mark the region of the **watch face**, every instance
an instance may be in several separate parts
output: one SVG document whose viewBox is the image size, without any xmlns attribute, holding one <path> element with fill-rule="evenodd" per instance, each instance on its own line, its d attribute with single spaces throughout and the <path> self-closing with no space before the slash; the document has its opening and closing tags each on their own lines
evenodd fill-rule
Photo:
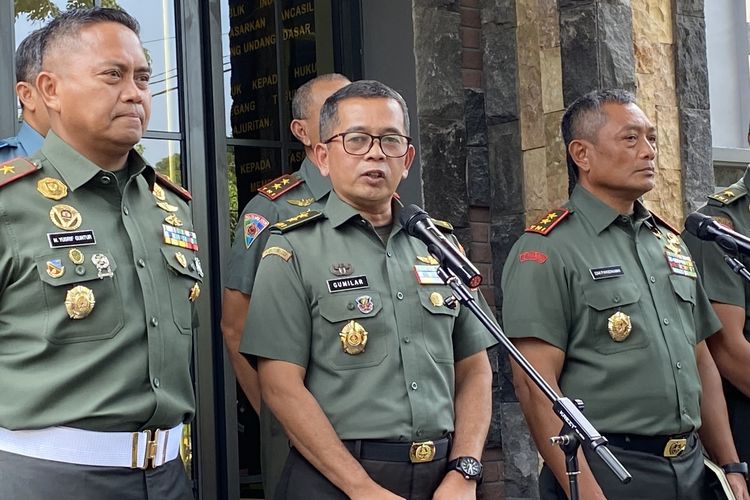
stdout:
<svg viewBox="0 0 750 500">
<path fill-rule="evenodd" d="M 464 457 L 459 461 L 459 466 L 462 472 L 467 476 L 472 477 L 476 477 L 480 475 L 482 467 L 480 463 L 475 459 L 471 457 Z"/>
</svg>

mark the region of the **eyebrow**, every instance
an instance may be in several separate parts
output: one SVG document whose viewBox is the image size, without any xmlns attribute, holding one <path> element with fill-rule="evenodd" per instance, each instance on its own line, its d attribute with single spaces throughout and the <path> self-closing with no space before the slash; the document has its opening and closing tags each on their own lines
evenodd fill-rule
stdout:
<svg viewBox="0 0 750 500">
<path fill-rule="evenodd" d="M 344 132 L 361 132 L 370 133 L 366 131 L 370 128 L 368 127 L 360 125 L 358 126 L 354 126 L 349 128 Z M 384 134 L 395 134 L 404 135 L 398 128 L 394 127 L 387 127 L 381 131 Z"/>
<path fill-rule="evenodd" d="M 105 61 L 100 65 L 103 67 L 109 67 L 113 66 L 121 70 L 127 70 L 129 66 L 120 62 L 112 60 Z M 152 68 L 149 64 L 138 66 L 134 69 L 134 73 L 145 73 L 152 74 Z"/>
</svg>

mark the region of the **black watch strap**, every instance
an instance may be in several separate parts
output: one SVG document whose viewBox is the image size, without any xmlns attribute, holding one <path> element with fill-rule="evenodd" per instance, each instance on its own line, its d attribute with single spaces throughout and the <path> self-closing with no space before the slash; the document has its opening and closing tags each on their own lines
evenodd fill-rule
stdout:
<svg viewBox="0 0 750 500">
<path fill-rule="evenodd" d="M 745 462 L 740 462 L 738 463 L 732 463 L 726 464 L 721 466 L 725 473 L 738 473 L 743 475 L 747 480 L 748 476 L 748 464 Z"/>
</svg>

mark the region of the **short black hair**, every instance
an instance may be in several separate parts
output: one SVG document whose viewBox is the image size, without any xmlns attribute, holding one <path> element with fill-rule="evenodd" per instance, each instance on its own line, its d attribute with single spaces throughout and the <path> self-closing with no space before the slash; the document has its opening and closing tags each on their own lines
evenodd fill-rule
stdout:
<svg viewBox="0 0 750 500">
<path fill-rule="evenodd" d="M 15 57 L 15 62 L 16 82 L 27 82 L 31 84 L 35 84 L 36 77 L 41 70 L 42 64 L 42 55 L 41 53 L 42 41 L 46 33 L 46 27 L 44 27 L 33 31 L 23 39 L 16 50 Z"/>
<path fill-rule="evenodd" d="M 292 118 L 300 120 L 308 117 L 309 108 L 312 98 L 312 91 L 315 84 L 325 81 L 334 81 L 339 80 L 348 82 L 350 80 L 345 76 L 338 73 L 327 73 L 316 77 L 309 80 L 299 87 L 294 93 L 291 106 Z"/>
<path fill-rule="evenodd" d="M 636 103 L 635 97 L 631 92 L 621 89 L 604 89 L 592 91 L 578 98 L 566 110 L 561 121 L 561 129 L 566 151 L 566 155 L 568 175 L 568 191 L 570 195 L 578 180 L 578 167 L 570 155 L 568 147 L 573 140 L 584 139 L 594 142 L 600 129 L 606 123 L 606 116 L 602 108 L 606 104 L 619 104 L 624 105 Z"/>
<path fill-rule="evenodd" d="M 359 80 L 339 89 L 326 100 L 321 109 L 319 126 L 321 139 L 325 140 L 330 137 L 333 128 L 337 122 L 338 103 L 344 99 L 353 98 L 387 98 L 394 99 L 400 106 L 402 110 L 405 132 L 408 136 L 410 124 L 407 104 L 400 94 L 388 86 L 378 81 L 372 80 Z"/>
<path fill-rule="evenodd" d="M 42 38 L 41 52 L 43 59 L 51 47 L 58 46 L 64 39 L 77 36 L 81 29 L 94 24 L 110 22 L 118 23 L 128 28 L 140 37 L 140 25 L 136 19 L 123 10 L 119 9 L 100 7 L 91 7 L 93 8 L 74 9 L 63 12 L 47 25 L 45 34 Z"/>
</svg>

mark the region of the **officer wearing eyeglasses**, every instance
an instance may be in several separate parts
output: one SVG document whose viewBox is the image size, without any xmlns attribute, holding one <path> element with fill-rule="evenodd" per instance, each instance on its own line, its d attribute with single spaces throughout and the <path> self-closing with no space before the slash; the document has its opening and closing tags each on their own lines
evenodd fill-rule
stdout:
<svg viewBox="0 0 750 500">
<path fill-rule="evenodd" d="M 435 276 L 436 264 L 421 241 L 409 237 L 399 222 L 400 203 L 393 197 L 399 182 L 406 177 L 416 152 L 408 135 L 408 111 L 401 95 L 376 81 L 359 81 L 340 89 L 324 102 L 320 119 L 321 137 L 329 138 L 315 147 L 316 161 L 323 175 L 330 177 L 333 189 L 322 211 L 306 211 L 273 226 L 258 269 L 253 296 L 246 327 L 240 350 L 257 363 L 263 399 L 283 424 L 293 446 L 276 492 L 276 499 L 307 499 L 312 491 L 321 499 L 369 498 L 452 499 L 476 498 L 476 484 L 481 475 L 481 455 L 491 416 L 491 370 L 485 349 L 495 343 L 475 317 L 463 308 L 450 309 L 443 303 L 452 291 Z"/>
</svg>

